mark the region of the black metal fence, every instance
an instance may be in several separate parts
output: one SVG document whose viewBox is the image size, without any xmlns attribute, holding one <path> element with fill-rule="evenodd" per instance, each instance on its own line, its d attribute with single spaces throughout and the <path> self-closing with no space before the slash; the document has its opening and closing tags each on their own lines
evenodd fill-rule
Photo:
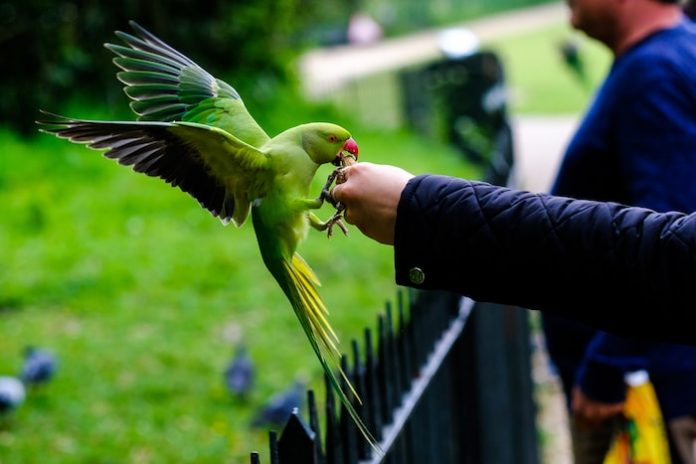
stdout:
<svg viewBox="0 0 696 464">
<path fill-rule="evenodd" d="M 365 328 L 363 340 L 352 340 L 352 354 L 343 358 L 344 368 L 363 401 L 356 409 L 379 442 L 385 455 L 376 454 L 358 432 L 347 413 L 335 401 L 331 389 L 327 385 L 324 409 L 320 414 L 314 391 L 308 391 L 308 419 L 294 413 L 279 436 L 274 432 L 270 432 L 270 464 L 331 464 L 500 463 L 532 464 L 538 462 L 528 329 L 526 311 L 498 305 L 480 304 L 453 294 L 440 292 L 410 292 L 407 302 L 400 292 L 395 307 L 388 303 L 383 314 L 378 317 L 376 332 Z M 251 454 L 251 463 L 261 463 L 259 454 L 255 452 Z"/>
</svg>

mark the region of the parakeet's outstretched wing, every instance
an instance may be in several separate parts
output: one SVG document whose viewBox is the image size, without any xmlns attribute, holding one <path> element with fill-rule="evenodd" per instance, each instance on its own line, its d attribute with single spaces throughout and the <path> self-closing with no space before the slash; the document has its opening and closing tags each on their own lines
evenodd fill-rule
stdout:
<svg viewBox="0 0 696 464">
<path fill-rule="evenodd" d="M 94 149 L 107 149 L 105 156 L 118 160 L 120 164 L 133 166 L 134 170 L 154 177 L 158 177 L 188 193 L 215 216 L 226 222 L 231 220 L 237 225 L 241 225 L 247 217 L 253 200 L 264 195 L 272 181 L 267 155 L 218 128 L 188 122 L 114 122 L 73 119 L 44 112 L 44 119 L 36 122 L 41 125 L 41 130 L 78 143 L 83 143 Z"/>
<path fill-rule="evenodd" d="M 241 140 L 258 148 L 270 138 L 249 113 L 237 91 L 231 86 L 223 81 L 214 77 L 190 59 L 167 44 L 133 21 L 129 22 L 138 37 L 118 30 L 116 34 L 127 46 L 110 44 L 104 46 L 119 56 L 112 61 L 124 71 L 117 73 L 118 79 L 125 84 L 124 91 L 133 100 L 130 105 L 141 121 L 185 121 L 196 122 L 221 128 Z"/>
</svg>

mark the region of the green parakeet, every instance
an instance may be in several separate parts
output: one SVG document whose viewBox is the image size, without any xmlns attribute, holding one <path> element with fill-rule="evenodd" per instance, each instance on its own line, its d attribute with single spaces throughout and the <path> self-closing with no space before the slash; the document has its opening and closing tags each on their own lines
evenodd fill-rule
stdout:
<svg viewBox="0 0 696 464">
<path fill-rule="evenodd" d="M 127 46 L 108 44 L 104 45 L 117 55 L 113 62 L 123 70 L 116 75 L 125 85 L 124 91 L 132 99 L 131 106 L 140 121 L 94 121 L 68 118 L 47 113 L 39 123 L 42 130 L 95 149 L 104 149 L 106 156 L 147 175 L 157 177 L 191 195 L 214 216 L 241 227 L 251 212 L 253 226 L 264 263 L 287 297 L 332 386 L 365 437 L 374 446 L 375 440 L 352 406 L 349 395 L 357 395 L 346 378 L 349 392 L 343 390 L 336 372 L 345 377 L 341 368 L 337 337 L 328 320 L 328 312 L 317 290 L 319 282 L 311 268 L 296 251 L 299 243 L 306 237 L 309 227 L 325 230 L 341 219 L 338 214 L 328 221 L 320 221 L 312 211 L 322 206 L 325 194 L 315 198 L 310 197 L 310 184 L 319 166 L 326 163 L 341 165 L 346 156 L 357 158 L 358 146 L 347 130 L 332 123 L 308 123 L 291 128 L 271 138 L 256 122 L 233 87 L 211 75 L 191 60 L 135 23 L 130 22 L 138 36 L 116 32 Z"/>
</svg>

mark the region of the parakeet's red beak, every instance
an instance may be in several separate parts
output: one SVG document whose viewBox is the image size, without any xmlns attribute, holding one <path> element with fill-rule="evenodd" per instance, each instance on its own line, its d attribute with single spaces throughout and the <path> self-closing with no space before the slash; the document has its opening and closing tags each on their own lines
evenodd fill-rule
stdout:
<svg viewBox="0 0 696 464">
<path fill-rule="evenodd" d="M 357 144 L 354 139 L 351 137 L 347 139 L 338 155 L 332 163 L 337 166 L 342 166 L 344 157 L 350 157 L 357 161 L 359 149 Z"/>
</svg>

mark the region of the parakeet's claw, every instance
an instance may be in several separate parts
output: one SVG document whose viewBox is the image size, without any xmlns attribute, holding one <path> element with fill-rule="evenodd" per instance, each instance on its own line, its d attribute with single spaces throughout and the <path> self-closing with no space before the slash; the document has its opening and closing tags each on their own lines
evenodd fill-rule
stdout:
<svg viewBox="0 0 696 464">
<path fill-rule="evenodd" d="M 322 198 L 336 208 L 336 211 L 332 217 L 326 222 L 327 226 L 327 237 L 331 238 L 333 234 L 333 226 L 336 225 L 343 231 L 344 235 L 348 235 L 348 230 L 342 219 L 345 208 L 342 204 L 334 199 L 331 193 L 330 188 L 334 181 L 338 184 L 344 183 L 346 180 L 343 168 L 356 162 L 356 157 L 351 154 L 347 154 L 342 159 L 342 166 L 334 170 L 329 176 L 320 196 Z"/>
<path fill-rule="evenodd" d="M 327 222 L 327 237 L 331 238 L 333 234 L 333 225 L 338 226 L 344 234 L 344 235 L 348 235 L 348 230 L 345 224 L 342 219 L 343 210 L 344 210 L 343 206 L 339 203 L 337 203 L 337 211 Z"/>
<path fill-rule="evenodd" d="M 341 169 L 340 167 L 333 170 L 329 175 L 326 182 L 323 187 L 319 196 L 316 201 L 320 207 L 325 201 L 337 208 L 337 202 L 333 198 L 330 193 L 330 189 L 332 185 L 337 178 Z"/>
<path fill-rule="evenodd" d="M 338 209 L 338 207 L 339 203 L 335 200 L 331 194 L 330 190 L 329 190 L 325 188 L 321 191 L 320 198 L 323 201 L 325 201 L 332 205 L 334 208 Z"/>
<path fill-rule="evenodd" d="M 337 203 L 337 210 L 328 220 L 324 221 L 320 220 L 315 214 L 310 212 L 308 216 L 309 220 L 310 226 L 321 232 L 326 231 L 329 238 L 333 235 L 332 227 L 337 226 L 347 235 L 348 231 L 342 216 L 344 209 L 340 203 Z"/>
<path fill-rule="evenodd" d="M 336 223 L 336 224 L 342 231 L 346 236 L 348 235 L 348 231 L 347 227 L 343 221 L 342 218 L 339 218 Z"/>
<path fill-rule="evenodd" d="M 330 238 L 333 236 L 333 227 L 336 226 L 346 235 L 348 234 L 348 229 L 343 221 L 343 215 L 344 209 L 343 204 L 337 203 L 337 210 L 327 221 L 321 221 L 315 214 L 310 212 L 308 216 L 310 225 L 315 229 L 321 232 L 326 231 L 327 233 L 327 237 Z"/>
<path fill-rule="evenodd" d="M 319 199 L 319 201 L 328 201 L 332 206 L 337 207 L 337 203 L 330 194 L 330 189 L 333 183 L 340 184 L 346 181 L 345 175 L 343 169 L 347 166 L 354 164 L 356 161 L 356 157 L 350 153 L 341 157 L 341 165 L 332 171 L 329 175 L 325 184 L 322 189 Z"/>
</svg>

